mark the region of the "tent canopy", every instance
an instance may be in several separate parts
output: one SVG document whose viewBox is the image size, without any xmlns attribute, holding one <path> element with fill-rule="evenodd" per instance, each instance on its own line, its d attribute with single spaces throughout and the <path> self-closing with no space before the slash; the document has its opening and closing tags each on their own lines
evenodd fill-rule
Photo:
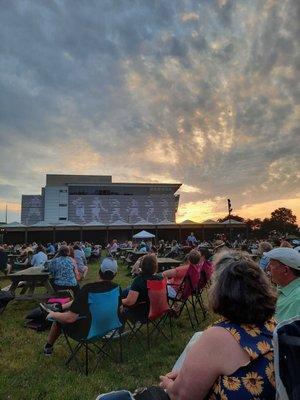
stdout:
<svg viewBox="0 0 300 400">
<path fill-rule="evenodd" d="M 148 239 L 156 237 L 154 236 L 156 235 L 152 234 L 151 233 L 144 230 L 141 231 L 134 235 L 133 236 L 134 239 Z"/>
</svg>

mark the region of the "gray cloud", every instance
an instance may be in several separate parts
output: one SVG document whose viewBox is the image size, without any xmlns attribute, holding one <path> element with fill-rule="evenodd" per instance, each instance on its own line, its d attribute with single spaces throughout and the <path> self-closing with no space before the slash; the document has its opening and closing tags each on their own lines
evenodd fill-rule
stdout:
<svg viewBox="0 0 300 400">
<path fill-rule="evenodd" d="M 201 193 L 182 195 L 183 201 L 205 200 L 229 194 L 235 197 L 237 205 L 296 195 L 300 179 L 295 173 L 299 168 L 297 142 L 299 135 L 297 129 L 299 96 L 299 5 L 296 0 L 270 1 L 171 1 L 167 2 L 131 1 L 57 1 L 49 2 L 13 0 L 2 5 L 0 19 L 0 135 L 1 151 L 0 164 L 2 184 L 16 187 L 9 196 L 18 198 L 19 193 L 38 192 L 47 172 L 69 172 L 75 168 L 68 154 L 68 147 L 81 154 L 87 170 L 97 173 L 113 171 L 117 176 L 148 180 L 152 175 L 168 177 L 202 189 Z M 90 167 L 91 153 L 100 156 Z M 153 147 L 153 157 L 142 157 Z"/>
</svg>

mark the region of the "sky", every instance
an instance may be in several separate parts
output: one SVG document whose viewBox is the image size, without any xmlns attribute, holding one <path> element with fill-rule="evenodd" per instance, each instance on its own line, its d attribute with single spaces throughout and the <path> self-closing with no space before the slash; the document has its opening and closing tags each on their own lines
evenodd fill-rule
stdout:
<svg viewBox="0 0 300 400">
<path fill-rule="evenodd" d="M 299 163 L 300 123 L 300 2 L 296 0 L 152 0 L 64 0 L 8 0 L 1 3 L 0 27 L 0 220 L 4 218 L 6 204 L 8 204 L 8 221 L 20 220 L 21 194 L 39 194 L 47 173 L 113 175 L 113 182 L 183 182 L 177 220 L 191 219 L 197 221 L 225 216 L 227 211 L 227 198 L 231 199 L 234 213 L 246 218 L 267 217 L 278 207 L 291 207 L 300 223 L 300 167 Z"/>
</svg>

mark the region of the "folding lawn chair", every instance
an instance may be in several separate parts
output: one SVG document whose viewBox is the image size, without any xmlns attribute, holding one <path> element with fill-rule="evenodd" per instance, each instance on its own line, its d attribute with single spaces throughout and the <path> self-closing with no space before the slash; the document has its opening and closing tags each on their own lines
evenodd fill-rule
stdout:
<svg viewBox="0 0 300 400">
<path fill-rule="evenodd" d="M 82 347 L 85 349 L 85 374 L 88 375 L 89 369 L 89 353 L 95 353 L 97 361 L 94 370 L 98 367 L 100 355 L 104 355 L 112 359 L 114 358 L 105 349 L 117 335 L 119 343 L 119 361 L 122 362 L 122 338 L 119 329 L 123 326 L 119 318 L 119 304 L 120 288 L 117 287 L 110 291 L 101 293 L 91 292 L 88 295 L 89 310 L 91 315 L 91 323 L 89 331 L 86 337 L 78 337 L 77 334 L 72 333 L 72 329 L 70 328 L 70 324 L 61 325 L 66 340 L 70 351 L 70 355 L 66 362 L 67 366 L 74 358 L 81 371 L 82 369 L 76 355 Z M 76 346 L 73 348 L 70 341 L 70 338 L 77 342 Z"/>
<path fill-rule="evenodd" d="M 143 320 L 135 321 L 139 323 L 138 324 L 127 321 L 131 331 L 131 337 L 136 336 L 141 333 L 141 329 L 145 324 L 147 328 L 147 344 L 149 350 L 150 348 L 150 338 L 155 332 L 162 335 L 166 340 L 171 340 L 165 333 L 162 329 L 162 326 L 166 319 L 169 319 L 169 325 L 170 329 L 171 339 L 173 338 L 172 325 L 172 313 L 167 298 L 167 283 L 166 278 L 162 280 L 148 280 L 147 283 L 148 294 L 150 302 L 150 306 L 148 316 Z"/>
<path fill-rule="evenodd" d="M 197 273 L 194 268 L 190 267 L 187 272 L 183 280 L 177 289 L 175 298 L 169 297 L 170 307 L 176 310 L 177 317 L 179 317 L 184 309 L 187 311 L 190 323 L 192 328 L 195 328 L 192 317 L 189 308 L 190 305 L 192 308 L 193 314 L 197 324 L 199 324 L 196 307 L 197 302 L 203 306 L 203 303 L 201 295 L 200 288 L 198 289 L 199 284 L 200 280 L 199 275 L 197 280 L 197 284 L 193 286 L 192 281 L 195 280 L 193 274 Z"/>
</svg>

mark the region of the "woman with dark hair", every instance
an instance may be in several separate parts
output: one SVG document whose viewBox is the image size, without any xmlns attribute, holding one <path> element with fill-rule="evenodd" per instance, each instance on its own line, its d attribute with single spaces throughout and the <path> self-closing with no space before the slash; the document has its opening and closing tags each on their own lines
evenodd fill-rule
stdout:
<svg viewBox="0 0 300 400">
<path fill-rule="evenodd" d="M 75 265 L 72 259 L 69 255 L 70 255 L 70 250 L 68 246 L 64 245 L 60 246 L 57 257 L 49 262 L 48 268 L 52 278 L 52 284 L 55 290 L 71 290 L 75 293 L 79 288 L 76 278 L 74 270 Z"/>
<path fill-rule="evenodd" d="M 124 317 L 130 320 L 135 321 L 142 321 L 146 319 L 148 315 L 149 311 L 149 301 L 147 285 L 147 280 L 159 280 L 163 279 L 162 274 L 156 274 L 158 267 L 157 258 L 154 254 L 151 254 L 143 256 L 140 266 L 141 272 L 133 281 L 126 297 L 122 299 L 122 303 L 124 307 Z"/>
<path fill-rule="evenodd" d="M 276 297 L 269 281 L 263 271 L 245 253 L 233 252 L 227 252 L 220 255 L 215 263 L 216 271 L 213 277 L 213 283 L 209 293 L 210 304 L 213 311 L 221 316 L 221 319 L 202 333 L 189 349 L 181 367 L 161 377 L 160 387 L 165 390 L 171 400 L 193 399 L 226 400 L 275 399 L 275 386 L 272 337 L 275 326 L 274 314 L 276 302 Z"/>
</svg>

